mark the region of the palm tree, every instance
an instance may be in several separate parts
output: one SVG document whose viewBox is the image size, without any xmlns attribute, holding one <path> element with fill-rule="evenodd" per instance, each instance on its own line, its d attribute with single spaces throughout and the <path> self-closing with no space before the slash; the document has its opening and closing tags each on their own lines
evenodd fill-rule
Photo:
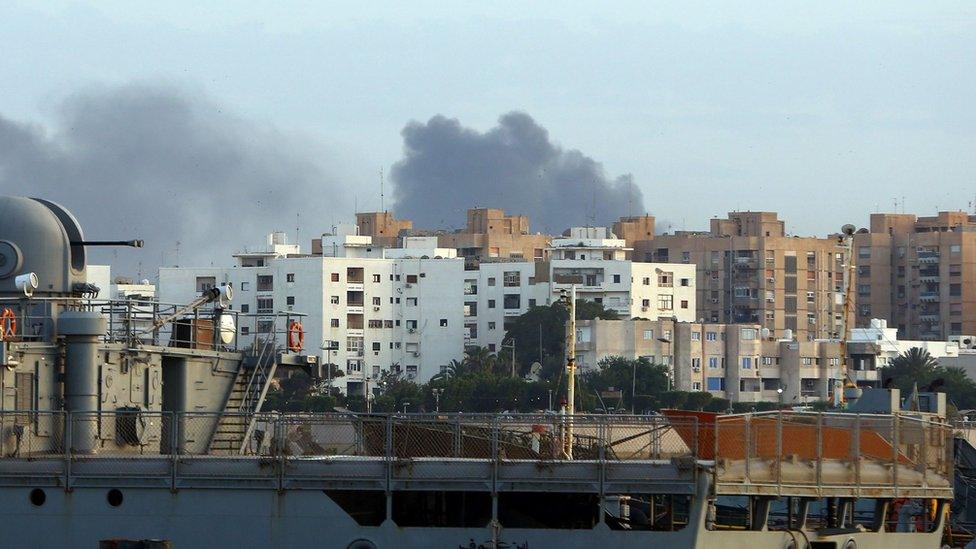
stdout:
<svg viewBox="0 0 976 549">
<path fill-rule="evenodd" d="M 465 363 L 456 359 L 452 359 L 447 365 L 445 370 L 435 375 L 431 378 L 432 382 L 436 381 L 454 379 L 463 376 L 466 370 Z"/>
<path fill-rule="evenodd" d="M 885 385 L 891 384 L 905 391 L 911 390 L 916 383 L 920 384 L 929 383 L 939 363 L 924 349 L 917 347 L 912 347 L 894 359 L 884 370 Z"/>
<path fill-rule="evenodd" d="M 465 351 L 466 356 L 464 361 L 467 366 L 476 371 L 483 372 L 490 372 L 498 358 L 486 347 L 474 347 Z"/>
</svg>

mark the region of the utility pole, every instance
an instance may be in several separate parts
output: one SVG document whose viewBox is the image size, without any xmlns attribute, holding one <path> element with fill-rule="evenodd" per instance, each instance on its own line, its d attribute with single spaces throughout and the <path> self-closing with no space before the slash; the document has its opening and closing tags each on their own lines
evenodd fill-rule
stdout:
<svg viewBox="0 0 976 549">
<path fill-rule="evenodd" d="M 567 459 L 572 459 L 573 443 L 573 417 L 575 413 L 575 379 L 576 371 L 575 356 L 576 334 L 576 299 L 577 285 L 573 283 L 570 290 L 569 315 L 569 330 L 566 347 L 567 359 L 566 369 L 567 373 L 567 400 L 565 412 L 567 420 L 563 445 L 564 453 Z"/>
</svg>

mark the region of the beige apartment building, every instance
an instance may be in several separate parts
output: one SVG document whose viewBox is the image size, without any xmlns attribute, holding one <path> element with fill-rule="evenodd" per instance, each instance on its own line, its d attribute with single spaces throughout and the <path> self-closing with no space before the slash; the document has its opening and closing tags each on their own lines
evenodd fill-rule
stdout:
<svg viewBox="0 0 976 549">
<path fill-rule="evenodd" d="M 437 236 L 439 248 L 454 248 L 458 250 L 458 255 L 464 257 L 466 269 L 476 269 L 479 262 L 484 260 L 540 261 L 546 258 L 546 251 L 552 237 L 544 234 L 529 232 L 529 217 L 522 215 L 506 215 L 504 210 L 491 208 L 468 208 L 466 228 L 450 232 L 436 230 L 414 229 L 411 221 L 395 219 L 389 212 L 357 213 L 357 226 L 359 235 L 372 237 L 373 244 L 390 247 L 399 246 L 404 236 Z"/>
<path fill-rule="evenodd" d="M 396 219 L 391 212 L 385 211 L 381 212 L 368 212 L 356 213 L 357 233 L 362 236 L 370 236 L 374 245 L 385 247 L 396 247 L 400 245 L 400 238 L 409 234 L 413 228 L 413 221 Z"/>
<path fill-rule="evenodd" d="M 891 325 L 898 328 L 899 338 L 943 341 L 951 335 L 976 335 L 976 215 L 959 212 L 941 212 L 931 217 L 917 217 L 913 214 L 872 214 L 870 220 L 870 230 L 855 236 L 857 324 L 865 327 L 872 317 L 888 319 Z"/>
<path fill-rule="evenodd" d="M 577 323 L 576 359 L 583 372 L 596 366 L 601 359 L 611 356 L 620 356 L 630 359 L 645 357 L 653 363 L 669 365 L 673 389 L 685 391 L 707 391 L 716 397 L 727 398 L 734 402 L 782 402 L 788 404 L 799 404 L 830 399 L 835 380 L 840 377 L 840 344 L 836 341 L 798 341 L 763 338 L 763 328 L 757 324 L 736 324 L 691 323 L 660 320 L 584 320 Z M 861 386 L 873 386 L 877 380 L 877 369 L 855 376 Z"/>
<path fill-rule="evenodd" d="M 836 238 L 796 237 L 787 235 L 785 224 L 774 212 L 731 212 L 726 219 L 713 218 L 708 232 L 680 231 L 633 242 L 635 261 L 689 263 L 697 265 L 697 312 L 699 320 L 713 323 L 754 324 L 767 329 L 772 336 L 805 341 L 835 336 L 841 330 L 842 312 L 842 254 Z M 634 223 L 628 217 L 620 223 Z"/>
</svg>

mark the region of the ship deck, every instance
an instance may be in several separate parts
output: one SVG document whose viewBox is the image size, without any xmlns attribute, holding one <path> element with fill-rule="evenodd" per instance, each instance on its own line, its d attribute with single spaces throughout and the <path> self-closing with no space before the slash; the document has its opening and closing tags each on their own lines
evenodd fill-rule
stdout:
<svg viewBox="0 0 976 549">
<path fill-rule="evenodd" d="M 340 489 L 389 492 L 419 490 L 482 492 L 568 492 L 606 495 L 634 493 L 694 494 L 699 477 L 706 474 L 715 495 L 952 498 L 951 428 L 943 424 L 902 416 L 780 413 L 722 416 L 711 422 L 696 416 L 593 416 L 523 415 L 487 416 L 463 414 L 378 416 L 338 414 L 262 414 L 258 435 L 238 454 L 210 452 L 208 443 L 218 415 L 185 413 L 139 413 L 139 418 L 129 417 L 133 412 L 79 414 L 32 412 L 0 412 L 3 453 L 0 459 L 0 486 L 63 487 L 129 487 L 300 490 Z M 75 430 L 64 428 L 82 420 L 90 428 L 91 440 L 67 441 Z M 572 437 L 572 456 L 563 453 L 563 437 Z"/>
</svg>

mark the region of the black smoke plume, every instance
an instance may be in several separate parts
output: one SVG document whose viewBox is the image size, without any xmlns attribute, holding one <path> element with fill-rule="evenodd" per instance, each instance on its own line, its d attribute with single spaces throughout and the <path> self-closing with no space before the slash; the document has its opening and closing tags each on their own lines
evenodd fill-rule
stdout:
<svg viewBox="0 0 976 549">
<path fill-rule="evenodd" d="M 568 227 L 590 224 L 608 225 L 621 216 L 645 214 L 642 194 L 629 175 L 608 178 L 600 163 L 576 150 L 566 150 L 551 141 L 547 131 L 525 113 L 513 112 L 501 116 L 497 126 L 483 133 L 462 126 L 458 120 L 436 115 L 426 123 L 412 122 L 403 129 L 404 158 L 395 164 L 391 174 L 395 184 L 396 212 L 398 217 L 413 219 L 415 227 L 443 228 L 463 226 L 466 208 L 477 206 L 502 208 L 510 213 L 529 214 L 532 230 L 558 234 Z"/>
<path fill-rule="evenodd" d="M 323 151 L 315 150 L 306 138 L 284 134 L 264 125 L 229 115 L 211 100 L 168 86 L 141 84 L 86 91 L 69 97 L 59 107 L 53 128 L 16 122 L 0 116 L 0 193 L 36 196 L 59 202 L 77 215 L 88 239 L 145 239 L 146 249 L 92 250 L 94 262 L 113 263 L 113 274 L 142 275 L 151 279 L 158 264 L 203 266 L 228 264 L 231 252 L 261 240 L 273 229 L 287 230 L 294 242 L 297 213 L 309 226 L 310 239 L 313 219 L 322 221 L 315 229 L 327 226 L 331 213 L 345 215 L 351 206 L 338 191 L 338 186 L 322 164 Z"/>
</svg>

